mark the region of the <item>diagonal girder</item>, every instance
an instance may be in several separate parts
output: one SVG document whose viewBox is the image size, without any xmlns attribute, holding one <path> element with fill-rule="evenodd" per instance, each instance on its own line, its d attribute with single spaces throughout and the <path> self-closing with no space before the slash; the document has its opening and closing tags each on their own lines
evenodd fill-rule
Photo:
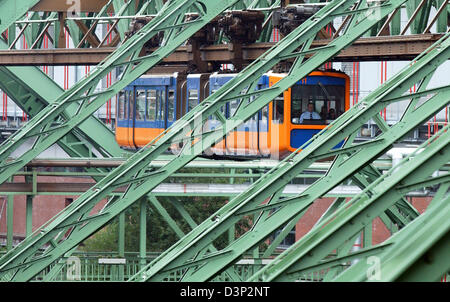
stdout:
<svg viewBox="0 0 450 302">
<path fill-rule="evenodd" d="M 284 187 L 291 180 L 314 162 L 313 158 L 317 155 L 329 151 L 341 141 L 353 133 L 395 99 L 399 100 L 406 90 L 426 76 L 450 57 L 450 34 L 446 35 L 427 52 L 416 59 L 414 64 L 406 68 L 384 85 L 380 87 L 357 106 L 352 108 L 317 136 L 307 143 L 308 147 L 298 154 L 294 154 L 264 176 L 245 192 L 239 195 L 159 257 L 133 278 L 137 280 L 163 281 L 167 275 L 163 272 L 182 265 L 231 226 L 241 219 L 239 212 L 257 208 L 261 203 Z M 400 122 L 388 129 L 378 137 L 379 143 L 368 146 L 362 144 L 360 150 L 355 150 L 331 173 L 317 181 L 299 196 L 285 201 L 285 205 L 265 219 L 260 219 L 251 231 L 243 235 L 224 250 L 230 252 L 217 260 L 204 263 L 187 281 L 203 281 L 211 279 L 216 274 L 239 259 L 242 254 L 258 244 L 279 228 L 288 222 L 319 198 L 382 154 L 396 142 L 441 110 L 450 100 L 450 86 L 438 90 L 433 97 L 416 109 L 414 104 Z"/>
<path fill-rule="evenodd" d="M 40 112 L 43 108 L 63 94 L 64 90 L 39 69 L 35 67 L 0 67 L 0 88 L 7 93 L 16 103 L 19 107 L 29 115 L 33 116 Z M 78 133 L 70 133 L 65 137 L 65 141 L 62 140 L 57 143 L 72 157 L 81 157 L 92 156 L 91 146 L 95 147 L 98 152 L 104 156 L 110 156 L 117 157 L 121 156 L 123 152 L 115 141 L 114 134 L 99 120 L 94 117 L 90 117 L 77 128 Z M 66 108 L 66 112 L 63 113 L 66 119 L 73 115 L 76 110 L 75 103 Z M 9 27 L 15 20 L 9 19 L 1 24 L 4 26 Z M 0 38 L 0 48 L 8 49 L 8 45 Z M 1 5 L 7 5 L 15 1 L 3 1 Z M 34 1 L 28 9 L 39 1 Z M 95 129 L 95 138 L 93 135 L 93 129 Z M 26 4 L 21 1 L 20 5 Z M 91 145 L 86 144 L 87 140 Z"/>
<path fill-rule="evenodd" d="M 40 0 L 24 0 L 20 1 L 12 0 L 2 0 L 0 3 L 0 34 L 7 30 L 9 26 L 28 12 L 33 6 L 37 4 Z"/>
<path fill-rule="evenodd" d="M 165 57 L 170 54 L 191 36 L 218 15 L 239 0 L 230 0 L 214 3 L 197 0 L 179 0 L 168 2 L 156 17 L 120 47 L 109 57 L 104 61 L 87 77 L 79 82 L 61 96 L 52 104 L 43 110 L 0 146 L 0 184 L 4 181 L 18 169 L 55 143 L 72 129 L 84 121 L 102 106 L 106 101 L 114 96 L 127 85 L 157 64 Z M 112 69 L 120 66 L 124 68 L 121 78 L 107 90 L 99 92 L 94 92 L 98 84 Z M 149 56 L 138 58 L 139 54 L 144 44 L 161 31 L 165 31 L 164 41 L 160 48 Z M 33 148 L 28 151 L 18 158 L 15 162 L 6 164 L 6 158 L 32 136 L 36 138 Z M 66 119 L 60 115 L 70 104 L 77 104 L 77 109 L 71 119 Z M 185 15 L 191 8 L 198 11 L 198 18 L 192 21 L 185 22 Z"/>
<path fill-rule="evenodd" d="M 26 153 L 24 158 L 30 159 L 44 150 L 65 133 L 85 119 L 110 97 L 157 63 L 164 57 L 169 54 L 182 44 L 185 40 L 195 33 L 215 17 L 237 1 L 235 0 L 210 2 L 200 1 L 183 1 L 179 0 L 166 3 L 160 14 L 156 17 L 135 36 L 130 39 L 95 71 L 87 79 L 82 81 L 56 101 L 48 110 L 44 110 L 18 133 L 3 145 L 4 148 L 0 152 L 4 156 L 9 153 L 26 138 L 45 133 L 47 136 L 36 143 L 33 149 Z M 126 66 L 124 75 L 120 81 L 112 86 L 107 93 L 100 93 L 96 99 L 87 104 L 92 95 L 88 98 L 79 95 L 86 89 L 88 94 L 96 85 L 95 80 L 99 80 L 111 69 L 120 65 Z M 165 44 L 151 55 L 143 58 L 136 58 L 145 42 L 160 31 L 166 31 Z M 81 100 L 86 104 L 78 104 L 86 110 L 76 112 L 76 115 L 64 124 L 55 126 L 47 121 L 53 117 L 57 118 L 62 110 L 70 104 Z M 21 158 L 14 162 L 4 164 L 0 178 L 6 174 L 13 171 L 8 168 L 17 168 L 16 163 L 25 163 Z M 192 6 L 192 11 L 197 11 L 198 18 L 193 21 L 185 22 L 185 14 Z M 33 133 L 33 129 L 39 131 L 39 125 L 44 125 L 41 133 Z M 132 63 L 126 63 L 129 56 Z M 55 128 L 61 133 L 55 133 Z"/>
<path fill-rule="evenodd" d="M 377 269 L 374 276 L 372 267 L 373 261 L 360 261 L 339 275 L 334 281 L 412 281 L 437 280 L 450 269 L 448 258 L 449 250 L 450 220 L 448 219 L 450 212 L 449 194 L 450 178 L 448 173 L 441 175 L 435 174 L 431 177 L 419 179 L 415 176 L 404 179 L 393 191 L 394 194 L 404 194 L 413 188 L 439 185 L 437 192 L 428 206 L 426 212 L 397 234 L 388 239 L 385 243 L 392 245 L 387 250 L 376 255 Z M 425 152 L 431 152 L 438 148 L 438 142 L 449 148 L 448 126 L 430 140 L 436 140 L 429 144 L 424 144 Z M 443 162 L 448 161 L 448 151 L 443 150 L 428 160 L 430 165 L 438 166 L 438 162 L 444 157 Z M 432 168 L 423 164 L 413 172 L 417 175 L 424 175 L 432 173 Z M 406 159 L 400 164 L 406 169 L 412 164 Z M 419 169 L 429 169 L 422 173 Z M 417 161 L 415 157 L 410 161 Z M 383 192 L 388 194 L 392 192 Z"/>
<path fill-rule="evenodd" d="M 335 213 L 315 227 L 306 235 L 259 272 L 250 278 L 251 281 L 292 281 L 301 277 L 304 269 L 319 262 L 337 246 L 350 240 L 384 211 L 391 206 L 408 192 L 400 189 L 407 184 L 425 179 L 449 161 L 450 141 L 450 131 L 444 131 L 432 138 L 399 164 L 374 182 L 361 193 L 353 198 Z M 393 246 L 387 249 L 392 251 Z M 391 240 L 385 243 L 390 244 Z"/>
<path fill-rule="evenodd" d="M 349 11 L 357 1 L 343 0 L 331 2 L 312 18 L 295 30 L 282 41 L 212 96 L 205 101 L 166 131 L 164 136 L 160 137 L 138 152 L 123 165 L 116 169 L 90 190 L 81 196 L 50 223 L 45 226 L 11 252 L 3 257 L 0 262 L 0 272 L 20 267 L 20 271 L 9 275 L 14 280 L 28 280 L 48 265 L 88 237 L 140 198 L 149 192 L 172 173 L 181 168 L 210 146 L 219 141 L 230 131 L 252 116 L 261 108 L 289 87 L 334 56 L 359 37 L 377 22 L 379 16 L 384 16 L 397 7 L 403 4 L 406 0 L 396 0 L 388 1 L 380 6 Z M 304 53 L 296 53 L 297 60 L 292 69 L 290 75 L 276 84 L 272 89 L 263 91 L 249 104 L 240 107 L 235 115 L 229 119 L 227 124 L 214 131 L 205 134 L 199 139 L 198 128 L 209 116 L 216 115 L 220 117 L 220 108 L 231 99 L 243 99 L 241 103 L 247 102 L 246 96 L 239 93 L 244 89 L 251 91 L 252 84 L 258 81 L 261 75 L 269 70 L 285 56 L 295 53 L 300 46 L 302 51 L 316 54 L 304 62 Z M 73 229 L 67 239 L 60 241 L 57 246 L 50 246 L 46 251 L 45 258 L 32 258 L 37 250 L 55 237 L 61 225 L 68 225 L 81 219 L 99 202 L 110 194 L 118 184 L 127 183 L 131 183 L 125 194 L 116 202 L 110 202 L 102 211 L 103 215 L 91 220 L 83 226 L 78 226 Z M 315 50 L 308 49 L 317 33 L 334 19 L 348 13 L 360 21 L 352 25 L 351 32 L 332 41 L 329 46 Z M 181 154 L 161 169 L 147 172 L 146 168 L 149 162 L 164 152 L 174 139 L 187 140 Z M 11 165 L 19 164 L 19 160 Z M 190 129 L 197 129 L 193 133 Z"/>
<path fill-rule="evenodd" d="M 448 218 L 450 214 L 450 197 L 447 193 L 447 197 L 443 198 L 438 205 L 430 208 L 423 214 L 405 228 L 385 242 L 391 245 L 381 253 L 377 253 L 375 259 L 362 259 L 357 263 L 336 277 L 333 281 L 342 282 L 347 282 L 378 281 L 387 282 L 398 281 L 403 282 L 407 281 L 410 282 L 437 281 L 450 270 L 450 262 L 449 260 L 450 248 L 449 242 L 450 238 L 450 221 Z M 367 272 L 373 272 L 374 268 L 373 263 L 376 263 L 379 270 L 369 277 Z"/>
<path fill-rule="evenodd" d="M 36 115 L 55 99 L 63 93 L 63 89 L 36 67 L 0 67 L 0 88 L 8 94 L 22 110 L 32 117 Z M 67 140 L 73 142 L 72 146 L 61 140 L 57 143 L 72 157 L 87 157 L 92 154 L 91 145 L 104 156 L 109 157 L 118 157 L 122 156 L 124 152 L 116 142 L 113 133 L 106 125 L 96 118 L 92 116 L 76 128 L 74 133 L 70 133 L 66 135 Z M 76 104 L 71 104 L 74 106 L 69 106 L 63 114 L 68 118 L 73 115 L 76 110 Z"/>
</svg>

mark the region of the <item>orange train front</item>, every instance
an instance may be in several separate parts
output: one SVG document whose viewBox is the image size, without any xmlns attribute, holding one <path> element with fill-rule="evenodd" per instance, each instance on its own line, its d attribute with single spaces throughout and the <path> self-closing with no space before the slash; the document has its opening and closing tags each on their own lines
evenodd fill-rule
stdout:
<svg viewBox="0 0 450 302">
<path fill-rule="evenodd" d="M 296 150 L 349 108 L 350 79 L 345 73 L 334 71 L 316 71 L 297 83 L 262 109 L 254 116 L 228 135 L 225 139 L 209 150 L 217 156 L 240 157 L 283 157 Z M 176 75 L 145 76 L 128 85 L 118 96 L 116 138 L 121 147 L 138 148 L 147 144 L 190 110 L 233 78 L 235 74 L 215 74 L 210 75 L 202 74 L 183 77 Z M 259 80 L 257 89 L 264 89 L 272 86 L 286 75 L 284 74 L 267 73 Z M 226 117 L 233 115 L 238 105 L 236 101 L 227 103 L 223 110 Z M 218 125 L 218 121 L 208 120 L 204 127 L 211 129 Z"/>
</svg>

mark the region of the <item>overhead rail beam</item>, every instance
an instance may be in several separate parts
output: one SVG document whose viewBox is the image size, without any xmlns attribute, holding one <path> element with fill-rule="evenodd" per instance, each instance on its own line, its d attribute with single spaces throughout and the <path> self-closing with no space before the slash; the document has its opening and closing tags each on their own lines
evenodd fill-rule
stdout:
<svg viewBox="0 0 450 302">
<path fill-rule="evenodd" d="M 163 58 L 171 53 L 187 39 L 224 10 L 239 0 L 232 0 L 223 1 L 219 4 L 209 3 L 197 7 L 198 1 L 190 0 L 179 0 L 168 2 L 158 16 L 149 23 L 136 35 L 132 37 L 120 47 L 85 78 L 59 97 L 55 102 L 42 110 L 21 129 L 0 145 L 0 184 L 7 179 L 6 175 L 13 173 L 19 169 L 21 165 L 5 165 L 5 160 L 31 136 L 37 137 L 32 149 L 21 156 L 17 163 L 26 163 L 47 149 L 88 118 L 96 111 L 109 99 L 115 96 L 123 88 L 151 68 L 159 63 Z M 166 31 L 165 43 L 149 57 L 137 63 L 127 63 L 138 58 L 144 44 L 163 29 L 171 26 L 175 26 Z M 97 84 L 115 67 L 117 63 L 122 63 L 124 68 L 123 77 L 100 95 L 95 96 Z M 194 21 L 186 23 L 184 19 L 185 14 L 192 7 L 195 11 L 200 9 L 199 13 L 203 15 Z M 77 107 L 70 119 L 61 115 L 68 107 L 73 105 Z"/>
<path fill-rule="evenodd" d="M 49 224 L 45 225 L 40 232 L 36 233 L 0 260 L 0 270 L 9 271 L 8 267 L 13 268 L 21 264 L 19 271 L 15 270 L 12 280 L 28 280 L 43 269 L 89 236 L 129 206 L 148 193 L 173 173 L 183 167 L 201 153 L 253 115 L 277 96 L 318 67 L 326 62 L 361 36 L 384 16 L 397 7 L 403 4 L 406 0 L 397 0 L 387 1 L 381 6 L 361 8 L 361 2 L 348 0 L 334 0 L 319 11 L 315 16 L 304 23 L 259 59 L 254 62 L 236 77 L 177 122 L 154 141 L 131 157 L 125 164 L 117 168 L 94 187 L 81 196 Z M 352 24 L 343 35 L 330 42 L 329 47 L 323 48 L 305 62 L 304 56 L 298 56 L 288 76 L 274 85 L 273 89 L 257 96 L 250 104 L 245 95 L 241 95 L 241 91 L 252 92 L 259 78 L 279 62 L 281 57 L 300 51 L 308 51 L 318 32 L 338 16 L 347 14 L 360 21 Z M 88 222 L 82 227 L 73 228 L 68 238 L 62 241 L 55 247 L 50 247 L 45 254 L 48 257 L 34 261 L 33 255 L 61 230 L 60 225 L 68 225 L 87 215 L 96 204 L 115 190 L 116 186 L 128 181 L 130 185 L 126 193 L 116 202 L 112 202 L 102 210 L 109 214 Z M 241 105 L 233 117 L 214 131 L 204 134 L 201 138 L 196 134 L 201 133 L 204 121 L 210 116 L 221 116 L 220 109 L 232 97 L 241 101 Z M 159 170 L 148 172 L 145 167 L 165 151 L 172 141 L 184 139 L 184 146 L 178 157 Z M 13 165 L 17 165 L 30 161 L 20 157 Z M 220 260 L 227 256 L 221 255 Z"/>
<path fill-rule="evenodd" d="M 411 60 L 424 51 L 443 36 L 439 34 L 426 34 L 424 35 L 370 37 L 361 38 L 335 56 L 332 60 L 336 62 L 370 61 Z M 76 48 L 72 49 L 54 49 L 16 50 L 0 51 L 0 65 L 9 66 L 35 65 L 39 66 L 82 65 L 96 65 L 113 53 L 116 48 Z M 236 53 L 226 44 L 203 46 L 198 50 L 205 62 L 229 64 L 236 60 Z M 246 44 L 242 46 L 242 58 L 245 64 L 250 64 L 275 44 L 271 42 L 263 43 Z M 181 46 L 174 53 L 163 59 L 160 65 L 162 69 L 167 65 L 180 65 L 186 68 L 191 59 L 191 51 L 189 46 Z M 317 40 L 312 43 L 312 48 L 326 46 L 330 41 Z M 311 53 L 305 57 L 311 57 Z M 158 72 L 163 72 L 161 68 Z"/>
<path fill-rule="evenodd" d="M 155 260 L 133 278 L 137 281 L 162 281 L 169 277 L 171 273 L 185 271 L 189 266 L 182 267 L 188 260 L 193 258 L 208 244 L 241 219 L 239 212 L 258 208 L 265 200 L 269 199 L 269 204 L 279 202 L 279 193 L 293 178 L 311 165 L 316 155 L 329 152 L 341 141 L 347 139 L 345 146 L 352 144 L 352 137 L 367 120 L 379 116 L 379 112 L 389 104 L 385 101 L 398 98 L 416 83 L 424 84 L 419 91 L 426 91 L 427 81 L 422 80 L 432 74 L 438 66 L 450 58 L 450 33 L 446 36 L 391 79 L 346 113 L 306 144 L 308 147 L 298 154 L 293 154 L 261 178 L 248 190 L 236 197 L 221 209 Z M 181 281 L 203 281 L 210 280 L 223 269 L 231 265 L 245 253 L 267 238 L 274 232 L 295 217 L 307 210 L 316 200 L 347 179 L 356 175 L 377 158 L 408 133 L 428 120 L 448 104 L 450 97 L 450 85 L 432 96 L 419 106 L 419 99 L 411 96 L 410 103 L 402 119 L 396 125 L 383 127 L 383 131 L 378 138 L 379 143 L 368 146 L 361 145 L 359 150 L 354 149 L 350 152 L 343 151 L 337 158 L 327 174 L 316 182 L 290 203 L 286 204 L 273 213 L 261 210 L 261 214 L 257 216 L 250 232 L 244 234 L 224 249 L 229 252 L 215 261 L 202 261 L 197 258 L 198 266 L 189 276 Z M 310 263 L 314 264 L 323 259 L 335 246 L 330 246 L 330 249 L 322 249 L 314 254 Z M 384 120 L 379 122 L 383 125 Z"/>
</svg>

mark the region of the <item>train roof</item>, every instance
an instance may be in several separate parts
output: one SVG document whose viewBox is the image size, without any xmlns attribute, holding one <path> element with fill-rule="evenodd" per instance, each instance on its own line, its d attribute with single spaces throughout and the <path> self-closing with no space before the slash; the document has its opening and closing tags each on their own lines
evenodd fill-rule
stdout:
<svg viewBox="0 0 450 302">
<path fill-rule="evenodd" d="M 168 74 L 147 74 L 140 77 L 142 79 L 154 78 L 171 77 L 176 77 L 178 76 L 178 72 L 174 72 L 176 73 Z"/>
</svg>

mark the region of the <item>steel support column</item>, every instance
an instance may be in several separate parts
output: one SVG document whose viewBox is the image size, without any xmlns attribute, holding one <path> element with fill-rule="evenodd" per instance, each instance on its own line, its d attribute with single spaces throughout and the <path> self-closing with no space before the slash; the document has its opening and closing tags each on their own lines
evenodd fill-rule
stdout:
<svg viewBox="0 0 450 302">
<path fill-rule="evenodd" d="M 450 57 L 450 34 L 443 39 L 415 60 L 415 64 L 406 68 L 356 106 L 351 109 L 309 142 L 308 147 L 298 154 L 294 154 L 264 176 L 251 188 L 234 199 L 157 259 L 148 265 L 147 270 L 135 275 L 135 280 L 164 280 L 171 268 L 181 269 L 183 264 L 211 241 L 246 214 L 263 212 L 255 226 L 223 251 L 221 256 L 207 262 L 197 261 L 202 264 L 188 280 L 202 281 L 210 279 L 222 269 L 239 259 L 242 254 L 253 247 L 310 205 L 317 199 L 375 159 L 397 141 L 441 110 L 448 102 L 450 95 L 450 86 L 421 92 L 411 96 L 403 96 L 404 92 L 429 74 L 434 72 L 435 68 Z M 383 128 L 384 132 L 372 142 L 350 145 L 339 150 L 332 150 L 334 146 L 357 131 L 366 121 L 378 115 L 386 105 L 412 97 L 409 108 L 400 122 L 391 127 Z M 291 179 L 321 157 L 339 155 L 336 161 L 327 174 L 308 188 L 302 195 L 296 198 L 278 199 L 279 192 Z M 430 94 L 435 95 L 416 109 L 419 97 Z M 259 205 L 272 196 L 270 204 L 265 206 Z M 267 211 L 279 207 L 279 209 L 267 217 Z"/>
<path fill-rule="evenodd" d="M 406 193 L 410 185 L 427 181 L 422 185 L 439 184 L 439 178 L 433 182 L 433 178 L 428 177 L 450 160 L 449 154 L 450 148 L 450 131 L 443 132 L 430 144 L 426 143 L 418 149 L 414 157 L 407 158 L 398 166 L 391 169 L 387 174 L 382 176 L 370 185 L 360 194 L 348 202 L 333 215 L 318 225 L 290 248 L 275 259 L 273 263 L 268 265 L 252 277 L 251 281 L 292 281 L 301 277 L 303 270 L 324 260 L 325 256 L 329 253 L 338 245 L 348 242 L 353 243 L 352 238 L 368 225 L 385 210 L 390 207 Z M 385 252 L 392 256 L 392 250 L 390 246 Z M 441 177 L 441 181 L 448 181 L 448 176 Z M 393 240 L 389 240 L 384 244 L 389 244 Z M 398 251 L 402 258 L 405 255 Z M 363 275 L 360 269 L 357 274 Z M 429 238 L 433 236 L 428 233 Z M 420 244 L 425 243 L 420 240 Z M 392 239 L 398 236 L 394 235 Z"/>
<path fill-rule="evenodd" d="M 373 26 L 380 16 L 385 16 L 406 1 L 386 1 L 380 6 L 368 8 L 357 7 L 355 11 L 348 11 L 356 1 L 332 1 L 314 17 L 306 22 L 260 59 L 256 61 L 237 77 L 175 124 L 157 141 L 140 151 L 121 167 L 117 169 L 76 201 L 71 208 L 66 211 L 45 228 L 46 230 L 21 246 L 14 255 L 6 255 L 0 263 L 0 270 L 8 270 L 7 267 L 14 268 L 13 262 L 19 263 L 28 272 L 15 275 L 19 279 L 27 279 L 38 272 L 54 259 L 58 259 L 64 251 L 73 247 L 151 190 L 173 172 L 187 164 L 199 154 L 217 141 L 223 138 L 225 134 L 253 115 L 262 107 L 317 67 L 327 61 Z M 100 200 L 108 195 L 116 186 L 125 183 L 130 183 L 129 189 L 119 201 L 109 204 L 105 211 L 84 221 L 89 222 L 81 228 L 75 227 L 69 240 L 62 241 L 57 247 L 49 249 L 46 254 L 46 258 L 33 261 L 33 255 L 36 248 L 50 239 L 57 229 L 80 220 L 79 210 L 85 213 Z M 313 50 L 309 48 L 318 31 L 338 16 L 351 14 L 356 22 L 341 36 L 325 47 Z M 297 58 L 290 75 L 271 88 L 253 93 L 253 83 L 276 63 L 287 58 Z M 220 107 L 233 99 L 241 99 L 241 105 L 235 116 L 229 119 L 225 125 L 210 133 L 205 132 L 199 141 L 198 126 L 211 115 L 214 115 L 225 124 L 225 119 L 220 113 Z M 166 149 L 173 139 L 186 140 L 185 147 L 179 156 L 162 169 L 149 172 L 142 168 Z M 315 52 L 317 54 L 304 62 L 304 55 Z M 330 141 L 336 144 L 344 138 L 340 136 Z M 254 101 L 248 104 L 247 99 L 258 94 Z M 298 46 L 302 46 L 301 52 L 296 52 Z M 352 109 L 346 116 L 356 113 Z M 247 89 L 246 93 L 240 94 L 243 89 Z M 338 124 L 333 125 L 339 128 L 343 126 Z"/>
</svg>

